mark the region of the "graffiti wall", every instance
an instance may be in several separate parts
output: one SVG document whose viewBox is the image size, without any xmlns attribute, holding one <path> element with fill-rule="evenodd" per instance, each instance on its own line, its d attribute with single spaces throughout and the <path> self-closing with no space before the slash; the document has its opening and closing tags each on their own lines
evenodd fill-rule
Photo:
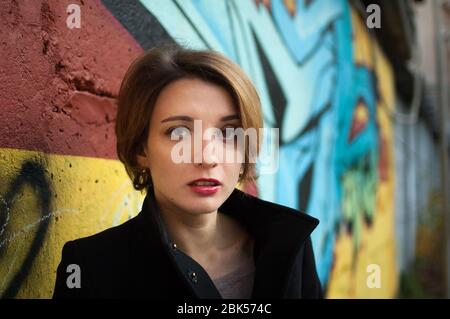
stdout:
<svg viewBox="0 0 450 319">
<path fill-rule="evenodd" d="M 4 36 L 17 44 L 6 44 L 6 59 L 0 61 L 1 68 L 6 71 L 0 91 L 4 116 L 0 120 L 0 181 L 0 295 L 17 297 L 50 297 L 55 273 L 64 241 L 97 232 L 134 216 L 142 201 L 140 194 L 134 191 L 115 155 L 113 129 L 115 107 L 114 102 L 122 75 L 132 58 L 142 51 L 163 42 L 175 41 L 190 47 L 218 50 L 240 64 L 254 82 L 261 97 L 265 126 L 280 128 L 279 170 L 274 173 L 261 175 L 251 191 L 260 197 L 302 210 L 320 219 L 321 223 L 313 234 L 313 242 L 320 279 L 329 297 L 393 297 L 397 288 L 394 229 L 394 186 L 395 180 L 392 124 L 388 114 L 394 108 L 395 98 L 392 69 L 364 22 L 346 0 L 283 1 L 279 0 L 218 1 L 202 0 L 147 0 L 122 2 L 105 0 L 80 2 L 81 28 L 66 28 L 66 1 L 38 1 L 32 6 L 14 0 L 0 9 Z M 367 285 L 367 268 L 376 265 L 381 273 L 381 286 L 375 289 Z"/>
<path fill-rule="evenodd" d="M 82 8 L 82 28 L 68 29 L 66 23 L 68 1 L 1 1 L 0 10 L 1 38 L 0 115 L 0 296 L 7 298 L 47 298 L 52 295 L 57 265 L 61 257 L 61 248 L 66 241 L 92 234 L 120 223 L 136 213 L 142 202 L 141 194 L 134 191 L 120 162 L 116 160 L 114 131 L 115 107 L 114 98 L 117 94 L 121 78 L 132 58 L 142 50 L 136 42 L 111 16 L 101 3 L 87 0 Z"/>
<path fill-rule="evenodd" d="M 390 66 L 377 45 L 372 41 L 361 19 L 352 11 L 351 15 L 353 39 L 353 63 L 363 72 L 367 72 L 369 78 L 362 90 L 371 91 L 372 98 L 358 98 L 358 102 L 354 105 L 350 132 L 359 130 L 361 134 L 369 134 L 367 127 L 371 121 L 373 128 L 370 148 L 367 144 L 365 152 L 353 158 L 351 163 L 341 176 L 340 219 L 334 246 L 334 261 L 330 274 L 328 295 L 334 297 L 361 297 L 376 298 L 394 296 L 397 288 L 396 245 L 394 229 L 395 213 L 394 215 L 395 178 L 393 150 L 393 124 L 389 115 L 393 112 L 395 100 L 393 77 Z M 368 273 L 373 265 L 379 267 L 381 275 L 381 287 L 375 290 L 367 284 Z"/>
</svg>

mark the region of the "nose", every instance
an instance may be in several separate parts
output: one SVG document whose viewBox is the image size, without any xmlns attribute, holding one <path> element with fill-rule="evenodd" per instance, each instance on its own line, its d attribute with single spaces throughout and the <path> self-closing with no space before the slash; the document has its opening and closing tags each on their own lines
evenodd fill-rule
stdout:
<svg viewBox="0 0 450 319">
<path fill-rule="evenodd" d="M 220 153 L 221 149 L 219 144 L 216 139 L 211 139 L 207 136 L 197 137 L 194 141 L 194 164 L 198 166 L 207 167 L 214 167 L 218 165 L 220 158 Z"/>
</svg>

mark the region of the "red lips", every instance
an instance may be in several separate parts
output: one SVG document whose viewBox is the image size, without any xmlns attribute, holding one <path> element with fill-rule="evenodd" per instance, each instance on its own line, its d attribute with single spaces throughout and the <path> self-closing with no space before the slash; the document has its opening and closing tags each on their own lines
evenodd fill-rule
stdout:
<svg viewBox="0 0 450 319">
<path fill-rule="evenodd" d="M 191 190 L 196 193 L 203 196 L 206 196 L 215 194 L 219 189 L 221 184 L 218 180 L 209 178 L 201 178 L 194 181 L 189 184 Z M 215 184 L 213 185 L 200 185 L 194 184 L 197 182 L 210 182 Z"/>
<path fill-rule="evenodd" d="M 201 179 L 197 179 L 189 183 L 188 185 L 192 185 L 197 182 L 211 182 L 215 184 L 216 185 L 221 185 L 221 184 L 218 180 L 210 178 L 199 178 Z"/>
</svg>

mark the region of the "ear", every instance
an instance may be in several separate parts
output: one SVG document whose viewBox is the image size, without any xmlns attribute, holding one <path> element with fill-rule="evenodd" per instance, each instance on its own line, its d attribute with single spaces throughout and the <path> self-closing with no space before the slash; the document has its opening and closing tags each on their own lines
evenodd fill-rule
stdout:
<svg viewBox="0 0 450 319">
<path fill-rule="evenodd" d="M 144 149 L 136 155 L 136 157 L 138 164 L 142 167 L 147 167 L 148 165 L 148 158 L 146 149 Z"/>
</svg>

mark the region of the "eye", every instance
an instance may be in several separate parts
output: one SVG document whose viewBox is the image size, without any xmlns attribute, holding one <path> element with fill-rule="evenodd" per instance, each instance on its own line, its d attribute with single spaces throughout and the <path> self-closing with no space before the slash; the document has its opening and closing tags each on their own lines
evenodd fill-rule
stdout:
<svg viewBox="0 0 450 319">
<path fill-rule="evenodd" d="M 238 136 L 235 133 L 235 127 L 227 127 L 222 130 L 222 134 L 224 139 L 225 140 L 229 141 L 233 139 L 236 140 Z"/>
<path fill-rule="evenodd" d="M 177 139 L 184 138 L 188 136 L 190 136 L 190 129 L 184 126 L 176 126 L 178 127 L 173 127 L 169 129 L 168 128 L 167 135 L 170 135 L 171 139 Z"/>
</svg>

